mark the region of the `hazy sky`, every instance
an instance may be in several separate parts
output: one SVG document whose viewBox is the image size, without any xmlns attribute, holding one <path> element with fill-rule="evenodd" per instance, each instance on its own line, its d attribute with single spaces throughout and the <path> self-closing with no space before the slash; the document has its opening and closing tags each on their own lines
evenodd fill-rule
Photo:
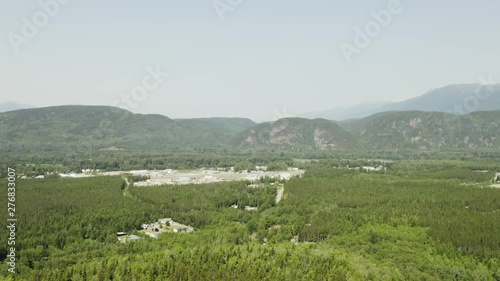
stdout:
<svg viewBox="0 0 500 281">
<path fill-rule="evenodd" d="M 0 102 L 10 101 L 41 106 L 68 104 L 119 105 L 139 113 L 159 113 L 174 118 L 220 116 L 235 116 L 248 117 L 258 121 L 310 111 L 317 111 L 369 101 L 400 100 L 422 94 L 430 89 L 456 83 L 478 83 L 480 76 L 500 79 L 500 0 L 444 0 L 440 1 L 410 0 L 375 0 L 344 1 L 324 0 L 309 1 L 301 0 L 148 0 L 144 1 L 112 0 L 60 0 L 30 1 L 16 1 L 0 0 L 0 81 L 1 89 Z M 370 45 L 355 41 L 356 28 L 369 30 Z M 157 68 L 170 75 L 151 80 L 148 73 Z M 340 47 L 350 45 L 355 52 L 349 63 Z M 383 10 L 378 23 L 371 12 Z M 27 26 L 32 24 L 37 28 L 35 32 Z M 42 3 L 52 3 L 44 10 Z"/>
</svg>

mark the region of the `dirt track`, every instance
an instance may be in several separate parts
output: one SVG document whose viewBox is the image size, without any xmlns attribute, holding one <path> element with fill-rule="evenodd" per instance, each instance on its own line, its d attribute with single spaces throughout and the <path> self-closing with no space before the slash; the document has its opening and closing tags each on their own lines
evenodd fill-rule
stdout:
<svg viewBox="0 0 500 281">
<path fill-rule="evenodd" d="M 282 199 L 284 192 L 284 184 L 283 184 L 279 186 L 278 186 L 276 199 L 276 203 L 279 203 Z"/>
</svg>

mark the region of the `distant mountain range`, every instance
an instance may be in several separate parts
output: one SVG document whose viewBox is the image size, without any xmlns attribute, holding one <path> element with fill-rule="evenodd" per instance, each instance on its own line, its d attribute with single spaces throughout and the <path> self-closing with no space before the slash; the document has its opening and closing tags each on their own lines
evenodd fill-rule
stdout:
<svg viewBox="0 0 500 281">
<path fill-rule="evenodd" d="M 307 119 L 303 118 L 285 118 L 278 121 L 258 124 L 246 118 L 222 118 L 172 119 L 162 115 L 148 114 L 135 114 L 119 108 L 104 106 L 60 106 L 14 110 L 24 105 L 12 103 L 3 104 L 1 108 L 10 110 L 0 114 L 0 153 L 35 153 L 44 152 L 117 150 L 154 151 L 182 149 L 221 147 L 256 150 L 290 149 L 295 151 L 314 150 L 389 149 L 410 149 L 425 150 L 455 148 L 500 148 L 500 84 L 485 86 L 468 84 L 448 86 L 402 102 L 362 106 L 350 111 L 323 112 L 324 118 Z M 335 114 L 341 114 L 345 118 L 334 118 Z M 338 122 L 330 120 L 352 118 Z"/>
<path fill-rule="evenodd" d="M 6 112 L 16 110 L 30 108 L 35 108 L 36 106 L 24 104 L 14 103 L 16 102 L 7 102 L 3 103 L 0 103 L 0 113 L 2 112 Z"/>
<path fill-rule="evenodd" d="M 249 119 L 237 118 L 173 119 L 160 115 L 149 115 L 135 114 L 119 108 L 102 106 L 59 106 L 51 107 L 19 110 L 0 113 L 0 153 L 18 154 L 57 153 L 66 151 L 77 152 L 111 150 L 140 151 L 158 151 L 200 148 L 221 147 L 251 150 L 272 150 L 276 149 L 296 151 L 320 150 L 324 151 L 347 150 L 393 150 L 406 149 L 425 150 L 459 148 L 500 148 L 500 111 L 484 111 L 461 115 L 436 112 L 410 111 L 386 112 L 359 119 L 336 123 L 325 119 L 286 118 L 273 122 L 257 124 Z"/>
<path fill-rule="evenodd" d="M 382 102 L 376 103 L 367 103 L 356 106 L 345 108 L 337 108 L 321 112 L 306 113 L 299 116 L 306 118 L 321 118 L 339 121 L 366 117 L 377 113 L 391 111 L 407 111 L 414 110 L 432 112 L 440 112 L 460 115 L 478 111 L 483 111 L 500 110 L 500 84 L 489 85 L 473 84 L 461 84 L 459 85 L 451 85 L 436 89 L 430 91 L 421 96 L 399 102 L 386 103 Z"/>
</svg>

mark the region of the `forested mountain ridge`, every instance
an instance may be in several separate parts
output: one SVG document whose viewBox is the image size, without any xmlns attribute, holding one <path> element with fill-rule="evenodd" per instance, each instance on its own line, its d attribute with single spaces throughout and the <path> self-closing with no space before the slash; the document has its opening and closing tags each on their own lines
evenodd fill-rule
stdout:
<svg viewBox="0 0 500 281">
<path fill-rule="evenodd" d="M 250 147 L 258 149 L 286 148 L 293 149 L 341 150 L 344 149 L 351 149 L 356 147 L 356 142 L 352 134 L 344 130 L 338 125 L 330 121 L 323 119 L 316 119 L 312 120 L 300 118 L 286 118 L 270 123 L 265 123 L 257 125 L 246 130 L 236 137 L 233 144 L 239 147 Z"/>
<path fill-rule="evenodd" d="M 487 111 L 458 115 L 437 112 L 405 111 L 379 113 L 365 118 L 337 123 L 323 119 L 285 118 L 278 121 L 258 124 L 246 118 L 223 118 L 171 119 L 163 115 L 137 114 L 118 108 L 102 106 L 59 106 L 53 107 L 17 110 L 0 114 L 0 140 L 2 144 L 0 150 L 4 153 L 35 153 L 90 150 L 95 152 L 101 150 L 146 151 L 172 151 L 178 149 L 211 148 L 216 147 L 252 150 L 271 150 L 275 149 L 297 151 L 382 150 L 405 149 L 420 150 L 470 148 L 500 148 L 500 111 Z"/>
<path fill-rule="evenodd" d="M 197 130 L 207 132 L 217 132 L 221 134 L 219 138 L 231 139 L 237 134 L 257 124 L 253 121 L 249 119 L 245 118 L 225 118 L 216 117 L 212 118 L 206 118 L 184 119 L 174 119 L 180 125 L 191 130 Z"/>
<path fill-rule="evenodd" d="M 17 110 L 0 114 L 0 140 L 4 144 L 2 147 L 4 151 L 15 152 L 45 152 L 77 149 L 90 146 L 94 150 L 106 149 L 141 150 L 156 150 L 195 146 L 211 146 L 224 145 L 233 137 L 242 130 L 255 124 L 254 122 L 248 119 L 236 118 L 229 118 L 174 120 L 162 115 L 152 115 L 135 114 L 119 108 L 103 106 L 58 106 L 42 108 Z"/>
<path fill-rule="evenodd" d="M 348 130 L 356 136 L 362 144 L 375 149 L 432 149 L 455 148 L 493 148 L 500 147 L 500 111 L 492 111 L 476 112 L 460 116 L 437 112 L 407 111 L 403 112 L 388 112 L 376 114 L 369 117 L 348 122 L 342 124 L 343 128 Z"/>
<path fill-rule="evenodd" d="M 397 112 L 383 112 L 362 119 L 340 122 L 338 126 L 332 122 L 322 119 L 311 120 L 299 118 L 292 118 L 282 119 L 272 123 L 260 124 L 248 129 L 236 137 L 234 144 L 240 147 L 252 147 L 258 149 L 270 149 L 277 148 L 333 150 L 352 149 L 372 149 L 376 150 L 411 149 L 421 150 L 467 148 L 495 148 L 500 147 L 500 111 L 493 111 L 475 112 L 464 115 L 455 115 L 437 112 L 409 111 L 399 111 Z"/>
</svg>

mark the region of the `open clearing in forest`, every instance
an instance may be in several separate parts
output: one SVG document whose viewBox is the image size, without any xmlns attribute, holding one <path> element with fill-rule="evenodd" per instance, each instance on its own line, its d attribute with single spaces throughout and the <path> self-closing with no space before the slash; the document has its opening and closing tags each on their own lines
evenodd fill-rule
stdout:
<svg viewBox="0 0 500 281">
<path fill-rule="evenodd" d="M 171 169 L 157 171 L 145 170 L 136 171 L 108 172 L 97 173 L 97 175 L 109 175 L 111 176 L 125 174 L 131 174 L 135 176 L 143 176 L 150 177 L 150 179 L 134 183 L 134 186 L 148 186 L 171 185 L 198 184 L 232 181 L 243 181 L 247 180 L 252 181 L 258 180 L 263 177 L 275 178 L 278 180 L 287 180 L 292 177 L 302 175 L 305 171 L 294 168 L 291 168 L 285 171 L 259 171 L 243 172 L 221 171 L 213 169 L 205 169 L 185 171 L 181 171 L 169 170 Z"/>
</svg>

